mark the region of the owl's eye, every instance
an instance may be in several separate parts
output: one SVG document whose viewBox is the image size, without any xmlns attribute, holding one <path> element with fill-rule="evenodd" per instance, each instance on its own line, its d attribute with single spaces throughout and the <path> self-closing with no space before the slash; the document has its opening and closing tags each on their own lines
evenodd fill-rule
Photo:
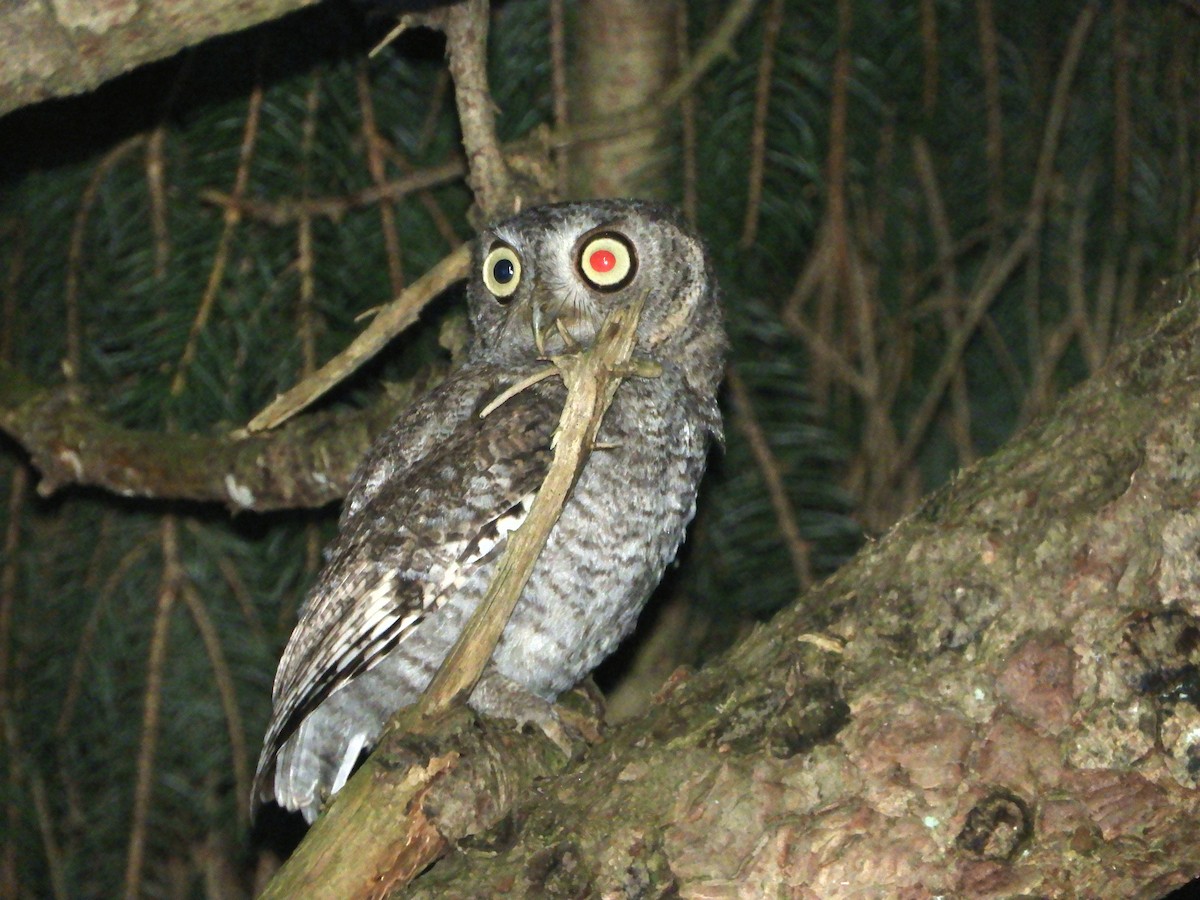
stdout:
<svg viewBox="0 0 1200 900">
<path fill-rule="evenodd" d="M 483 263 L 482 274 L 485 285 L 500 303 L 507 302 L 514 294 L 520 282 L 521 276 L 521 266 L 520 257 L 513 248 L 503 244 L 497 244 L 488 254 Z"/>
<path fill-rule="evenodd" d="M 578 268 L 585 280 L 593 287 L 602 291 L 615 291 L 627 285 L 636 273 L 637 261 L 632 245 L 624 236 L 614 232 L 605 232 L 584 241 L 578 260 Z"/>
</svg>

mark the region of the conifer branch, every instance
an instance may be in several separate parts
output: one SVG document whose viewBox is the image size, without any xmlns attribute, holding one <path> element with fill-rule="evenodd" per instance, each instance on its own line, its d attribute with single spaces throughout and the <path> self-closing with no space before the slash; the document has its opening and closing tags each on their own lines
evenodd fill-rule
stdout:
<svg viewBox="0 0 1200 900">
<path fill-rule="evenodd" d="M 67 389 L 38 387 L 6 364 L 0 362 L 0 429 L 23 447 L 42 476 L 38 491 L 44 497 L 69 484 L 97 486 L 124 496 L 219 502 L 236 511 L 318 507 L 342 498 L 357 463 L 376 434 L 387 425 L 406 401 L 386 398 L 363 412 L 313 415 L 274 434 L 258 436 L 180 434 L 128 429 L 115 425 Z"/>
</svg>

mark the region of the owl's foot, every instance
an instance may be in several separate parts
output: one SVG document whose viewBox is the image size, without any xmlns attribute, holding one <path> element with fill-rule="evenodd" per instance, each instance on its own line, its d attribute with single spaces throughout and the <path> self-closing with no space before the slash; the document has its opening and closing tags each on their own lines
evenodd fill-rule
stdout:
<svg viewBox="0 0 1200 900">
<path fill-rule="evenodd" d="M 533 693 L 490 668 L 481 678 L 469 701 L 471 707 L 484 715 L 515 720 L 520 727 L 536 725 L 568 758 L 572 758 L 583 750 L 593 737 L 598 737 L 598 730 L 593 726 L 582 727 L 576 721 L 578 717 L 576 713 L 559 707 L 544 698 Z"/>
</svg>

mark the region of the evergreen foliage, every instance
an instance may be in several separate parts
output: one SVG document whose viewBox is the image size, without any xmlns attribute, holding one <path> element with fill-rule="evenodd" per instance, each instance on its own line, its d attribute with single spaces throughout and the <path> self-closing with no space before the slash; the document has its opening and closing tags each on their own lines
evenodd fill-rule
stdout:
<svg viewBox="0 0 1200 900">
<path fill-rule="evenodd" d="M 1094 5 L 1047 184 L 1037 184 L 1045 125 L 1054 110 L 1054 82 L 1085 3 L 995 4 L 995 68 L 981 49 L 980 2 L 935 0 L 936 45 L 924 37 L 926 3 L 767 3 L 694 92 L 695 146 L 678 146 L 678 172 L 694 153 L 696 183 L 681 173 L 675 196 L 695 190 L 697 222 L 713 247 L 729 310 L 734 366 L 750 400 L 750 413 L 727 413 L 728 445 L 707 485 L 681 585 L 704 616 L 761 618 L 797 596 L 802 578 L 780 529 L 780 503 L 791 508 L 818 577 L 841 563 L 859 541 L 851 510 L 873 531 L 883 527 L 959 466 L 994 447 L 1099 362 L 1148 282 L 1179 266 L 1197 239 L 1199 19 L 1177 4 Z M 338 213 L 270 223 L 254 207 L 310 198 L 352 198 L 374 186 L 363 122 L 369 97 L 387 180 L 446 163 L 459 149 L 453 100 L 438 37 L 415 32 L 370 61 L 364 53 L 388 24 L 330 3 L 130 74 L 90 96 L 44 104 L 0 119 L 0 360 L 47 385 L 66 381 L 115 422 L 141 428 L 225 434 L 354 338 L 358 313 L 382 303 L 468 235 L 469 192 L 458 178 L 390 203 L 343 203 Z M 198 896 L 207 882 L 248 894 L 259 851 L 246 824 L 246 781 L 266 722 L 273 669 L 336 511 L 240 516 L 185 502 L 134 502 L 85 488 L 39 499 L 20 447 L 0 438 L 0 698 L 4 729 L 0 885 L 20 884 L 20 896 L 113 897 L 128 880 L 131 846 L 144 843 L 143 893 L 153 896 Z M 546 1 L 499 3 L 492 29 L 492 80 L 502 139 L 516 141 L 553 118 Z M 1045 191 L 1044 222 L 957 361 L 929 428 L 906 459 L 901 449 L 973 298 L 1025 226 L 1029 199 Z M 438 327 L 459 308 L 451 296 L 325 404 L 369 404 L 387 382 L 424 381 L 447 365 Z M 743 245 L 766 19 L 782 15 L 764 124 L 763 180 L 756 241 Z M 725 4 L 696 0 L 686 4 L 693 47 L 711 31 Z M 743 419 L 752 413 L 784 492 L 773 497 Z M 845 127 L 831 123 L 839 48 L 849 56 Z M 815 265 L 809 293 L 800 274 L 827 238 L 849 263 Z M 829 231 L 829 197 L 842 189 L 846 200 L 845 229 Z M 241 218 L 205 192 L 233 195 L 244 160 Z M 843 145 L 847 164 L 841 186 L 829 184 L 831 148 Z M 949 256 L 930 213 L 936 193 L 948 221 Z M 928 146 L 937 189 L 921 174 L 920 145 Z M 1129 97 L 1113 92 L 1123 58 Z M 985 97 L 994 76 L 999 108 Z"/>
</svg>

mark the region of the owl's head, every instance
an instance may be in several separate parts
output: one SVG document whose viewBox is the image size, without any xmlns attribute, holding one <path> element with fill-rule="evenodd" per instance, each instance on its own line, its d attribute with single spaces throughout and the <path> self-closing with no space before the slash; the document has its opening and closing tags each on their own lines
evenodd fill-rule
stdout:
<svg viewBox="0 0 1200 900">
<path fill-rule="evenodd" d="M 562 327 L 577 343 L 590 344 L 610 311 L 645 297 L 635 353 L 665 363 L 686 364 L 690 375 L 711 391 L 719 380 L 723 361 L 724 339 L 715 280 L 702 242 L 672 208 L 643 201 L 596 200 L 535 207 L 483 231 L 477 243 L 468 294 L 472 321 L 480 350 L 494 361 L 517 365 L 541 357 L 534 332 L 540 333 L 546 354 L 563 350 Z"/>
</svg>

